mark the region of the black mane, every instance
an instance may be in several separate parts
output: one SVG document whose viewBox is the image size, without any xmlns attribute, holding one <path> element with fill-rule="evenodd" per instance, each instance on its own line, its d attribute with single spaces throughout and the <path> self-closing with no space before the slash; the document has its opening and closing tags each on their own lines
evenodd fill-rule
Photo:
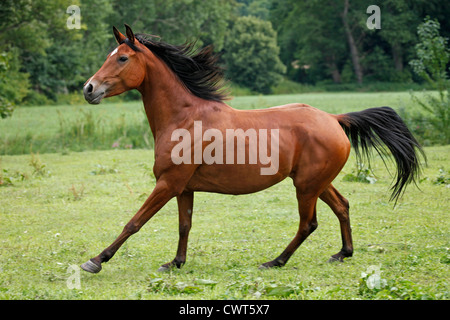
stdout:
<svg viewBox="0 0 450 320">
<path fill-rule="evenodd" d="M 179 46 L 166 43 L 162 41 L 150 41 L 151 36 L 143 34 L 136 34 L 135 37 L 140 43 L 144 45 L 167 64 L 171 70 L 175 73 L 187 89 L 196 96 L 206 100 L 219 101 L 225 100 L 227 96 L 223 89 L 224 84 L 223 77 L 223 69 L 217 63 L 218 57 L 214 54 L 211 45 L 201 49 L 195 49 L 195 43 L 188 43 Z"/>
</svg>

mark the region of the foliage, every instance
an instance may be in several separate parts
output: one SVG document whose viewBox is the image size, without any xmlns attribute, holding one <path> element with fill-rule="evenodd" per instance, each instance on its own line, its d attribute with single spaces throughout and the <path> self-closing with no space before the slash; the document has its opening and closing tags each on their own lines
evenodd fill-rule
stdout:
<svg viewBox="0 0 450 320">
<path fill-rule="evenodd" d="M 96 165 L 97 169 L 92 171 L 91 172 L 92 175 L 98 175 L 111 174 L 118 173 L 118 170 L 115 168 L 114 167 L 110 168 L 107 166 L 100 164 L 98 164 Z"/>
<path fill-rule="evenodd" d="M 226 0 L 212 0 L 208 1 L 198 0 L 159 0 L 155 1 L 141 0 L 131 2 L 125 2 L 117 0 L 113 2 L 113 11 L 108 19 L 109 23 L 118 27 L 122 27 L 124 22 L 133 26 L 135 32 L 152 34 L 160 36 L 167 42 L 176 44 L 180 44 L 190 40 L 197 40 L 197 44 L 201 46 L 213 44 L 216 50 L 222 50 L 224 43 L 224 37 L 235 5 L 234 1 Z"/>
<path fill-rule="evenodd" d="M 162 293 L 174 295 L 181 294 L 195 294 L 204 291 L 205 287 L 213 287 L 218 283 L 208 279 L 197 279 L 194 281 L 189 283 L 180 281 L 178 282 L 174 282 L 174 278 L 164 278 L 159 275 L 154 275 L 150 278 L 148 291 L 155 293 Z"/>
<path fill-rule="evenodd" d="M 369 30 L 366 25 L 368 3 L 364 0 L 314 0 L 308 1 L 286 0 L 138 0 L 125 2 L 118 0 L 4 0 L 0 8 L 0 110 L 2 118 L 11 115 L 15 105 L 43 105 L 64 103 L 80 92 L 84 83 L 102 64 L 108 52 L 116 46 L 111 30 L 112 24 L 120 28 L 127 22 L 137 32 L 160 35 L 167 43 L 179 44 L 197 39 L 197 46 L 213 45 L 216 51 L 224 53 L 223 64 L 239 88 L 249 87 L 240 92 L 270 92 L 271 87 L 279 88 L 280 74 L 284 73 L 287 80 L 302 84 L 295 93 L 311 90 L 365 90 L 380 83 L 399 83 L 412 86 L 423 85 L 423 80 L 413 72 L 407 61 L 413 59 L 414 45 L 418 42 L 415 29 L 427 14 L 441 22 L 443 37 L 450 37 L 449 7 L 444 1 L 386 0 L 381 7 L 381 29 Z M 65 24 L 69 15 L 66 10 L 69 5 L 78 5 L 81 10 L 81 29 L 68 29 Z M 237 26 L 237 21 L 253 21 L 253 28 L 263 28 L 257 32 L 243 30 Z M 139 99 L 138 93 L 123 95 L 124 100 Z M 297 88 L 293 85 L 277 92 L 293 92 Z M 391 86 L 386 85 L 378 90 L 390 90 Z M 245 42 L 241 33 L 249 35 Z M 354 39 L 350 46 L 349 35 Z M 237 54 L 236 61 L 230 55 Z M 247 52 L 242 48 L 248 44 Z M 364 82 L 358 83 L 359 76 Z M 249 70 L 253 65 L 257 70 Z"/>
<path fill-rule="evenodd" d="M 356 162 L 356 169 L 353 170 L 352 173 L 347 174 L 343 177 L 343 181 L 352 182 L 360 182 L 365 183 L 374 184 L 377 180 L 373 175 L 370 169 L 371 168 L 366 167 L 363 163 Z"/>
<path fill-rule="evenodd" d="M 40 158 L 39 154 L 37 154 L 31 153 L 31 158 L 29 164 L 33 169 L 33 171 L 32 175 L 36 176 L 41 177 L 49 175 L 50 172 L 46 170 L 46 164 L 42 162 L 41 158 Z"/>
<path fill-rule="evenodd" d="M 416 47 L 417 58 L 409 62 L 412 67 L 414 72 L 431 84 L 438 92 L 438 96 L 429 95 L 423 100 L 414 97 L 416 102 L 421 106 L 426 113 L 426 119 L 432 126 L 434 136 L 438 143 L 449 144 L 450 142 L 450 80 L 448 76 L 447 67 L 450 60 L 450 50 L 448 47 L 448 39 L 443 37 L 439 33 L 440 26 L 437 21 L 426 18 L 424 22 L 418 27 L 419 42 Z"/>
<path fill-rule="evenodd" d="M 438 21 L 430 19 L 428 16 L 423 23 L 419 25 L 417 31 L 419 39 L 419 43 L 415 47 L 418 58 L 410 61 L 410 64 L 413 68 L 414 72 L 427 81 L 435 85 L 436 89 L 443 92 L 446 88 L 446 83 L 448 79 L 447 69 L 447 65 L 450 60 L 450 50 L 448 47 L 448 39 L 439 34 L 440 25 Z"/>
<path fill-rule="evenodd" d="M 442 287 L 442 291 L 436 290 L 430 290 L 427 288 L 412 281 L 401 278 L 387 281 L 383 279 L 384 281 L 381 285 L 374 287 L 368 284 L 369 275 L 363 275 L 360 280 L 359 294 L 365 299 L 380 300 L 431 300 L 448 299 L 449 296 L 449 292 L 445 290 L 445 285 L 442 283 L 438 283 L 438 287 Z"/>
<path fill-rule="evenodd" d="M 270 93 L 270 87 L 281 80 L 281 74 L 285 72 L 285 67 L 278 58 L 279 50 L 276 40 L 276 33 L 272 28 L 271 23 L 254 17 L 240 17 L 235 22 L 226 38 L 225 44 L 226 50 L 224 56 L 224 60 L 227 66 L 227 74 L 230 79 L 237 84 L 245 86 L 257 92 L 266 93 Z"/>
<path fill-rule="evenodd" d="M 316 0 L 308 1 L 282 0 L 273 2 L 270 18 L 277 33 L 281 50 L 280 55 L 281 59 L 288 69 L 287 73 L 290 79 L 304 83 L 315 84 L 325 80 L 337 83 L 352 83 L 356 82 L 355 72 L 342 15 L 344 11 L 345 0 L 338 1 L 330 0 L 322 1 Z M 363 0 L 350 0 L 346 18 L 360 62 L 363 74 L 364 82 L 380 81 L 387 82 L 411 82 L 418 79 L 413 76 L 407 63 L 410 59 L 413 53 L 414 44 L 417 43 L 416 28 L 426 14 L 438 18 L 441 23 L 445 23 L 447 35 L 450 30 L 445 18 L 449 13 L 450 8 L 438 0 L 424 2 L 420 1 L 392 0 L 385 1 L 379 5 L 381 10 L 381 29 L 369 30 L 366 25 L 366 21 L 370 15 L 365 13 L 369 3 Z"/>
<path fill-rule="evenodd" d="M 450 184 L 450 171 L 442 169 L 439 169 L 439 174 L 433 181 L 434 184 L 437 185 L 443 184 L 447 186 L 449 186 Z"/>
<path fill-rule="evenodd" d="M 20 104 L 25 96 L 29 91 L 29 87 L 28 74 L 20 72 L 20 64 L 18 60 L 17 51 L 15 50 L 10 51 L 0 52 L 0 117 L 5 118 L 11 116 L 16 105 Z"/>
</svg>

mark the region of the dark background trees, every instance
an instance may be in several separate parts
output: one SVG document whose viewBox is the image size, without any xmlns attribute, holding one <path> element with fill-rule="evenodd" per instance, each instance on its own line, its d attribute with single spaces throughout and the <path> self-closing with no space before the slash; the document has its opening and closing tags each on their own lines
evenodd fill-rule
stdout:
<svg viewBox="0 0 450 320">
<path fill-rule="evenodd" d="M 249 88 L 255 92 L 269 93 L 282 77 L 292 82 L 318 86 L 329 86 L 338 89 L 347 84 L 361 88 L 371 83 L 420 83 L 424 80 L 413 72 L 408 62 L 416 58 L 415 46 L 418 42 L 417 28 L 427 16 L 440 22 L 440 36 L 450 38 L 450 7 L 446 1 L 398 0 L 370 1 L 362 0 L 156 0 L 118 1 L 94 0 L 3 0 L 0 5 L 0 101 L 3 116 L 7 116 L 14 105 L 50 103 L 64 101 L 65 97 L 78 97 L 84 81 L 100 67 L 109 51 L 116 47 L 111 30 L 112 24 L 121 27 L 127 22 L 137 32 L 159 35 L 165 41 L 177 44 L 195 40 L 199 46 L 212 44 L 220 52 L 229 79 L 237 85 Z M 81 10 L 81 29 L 69 29 L 65 24 L 70 15 L 65 11 L 69 5 L 78 5 Z M 379 5 L 381 13 L 381 29 L 369 29 L 366 24 L 368 18 L 367 7 L 372 4 Z"/>
</svg>

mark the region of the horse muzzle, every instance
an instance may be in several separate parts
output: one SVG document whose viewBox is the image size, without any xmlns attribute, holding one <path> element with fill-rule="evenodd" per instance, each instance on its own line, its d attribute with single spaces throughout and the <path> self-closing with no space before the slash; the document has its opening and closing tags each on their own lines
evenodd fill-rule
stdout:
<svg viewBox="0 0 450 320">
<path fill-rule="evenodd" d="M 94 81 L 88 81 L 88 83 L 84 86 L 83 91 L 85 99 L 88 103 L 93 104 L 99 104 L 105 95 L 106 91 L 104 88 L 104 85 L 99 85 Z"/>
</svg>

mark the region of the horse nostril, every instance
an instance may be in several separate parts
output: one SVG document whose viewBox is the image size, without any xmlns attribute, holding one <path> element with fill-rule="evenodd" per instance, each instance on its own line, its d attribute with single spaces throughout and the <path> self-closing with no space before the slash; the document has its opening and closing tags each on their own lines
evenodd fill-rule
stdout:
<svg viewBox="0 0 450 320">
<path fill-rule="evenodd" d="M 87 89 L 87 93 L 90 94 L 92 93 L 93 89 L 93 88 L 92 84 L 88 84 Z"/>
</svg>

